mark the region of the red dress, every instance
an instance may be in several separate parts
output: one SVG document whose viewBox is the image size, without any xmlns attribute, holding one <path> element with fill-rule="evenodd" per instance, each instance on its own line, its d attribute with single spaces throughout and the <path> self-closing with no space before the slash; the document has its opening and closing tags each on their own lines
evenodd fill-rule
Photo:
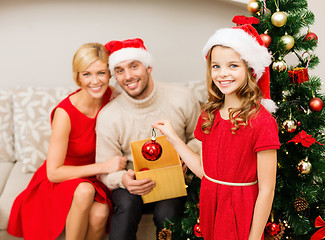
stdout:
<svg viewBox="0 0 325 240">
<path fill-rule="evenodd" d="M 250 125 L 245 127 L 241 126 L 234 136 L 229 129 L 233 126 L 229 120 L 225 120 L 221 118 L 218 110 L 216 111 L 214 123 L 210 134 L 206 134 L 201 130 L 201 126 L 204 121 L 200 116 L 195 132 L 195 137 L 202 142 L 202 157 L 205 174 L 209 177 L 221 181 L 236 183 L 245 183 L 257 181 L 257 152 L 270 149 L 278 149 L 280 145 L 277 125 L 275 120 L 265 108 L 261 105 L 261 110 L 258 115 L 250 120 Z M 203 177 L 201 182 L 200 199 L 200 226 L 205 240 L 247 240 L 248 238 L 255 204 L 258 193 L 258 184 L 247 186 L 230 186 L 217 184 Z"/>
<path fill-rule="evenodd" d="M 110 199 L 110 193 L 104 184 L 98 181 L 95 176 L 86 178 L 69 180 L 59 183 L 50 182 L 47 177 L 46 168 L 46 160 L 41 167 L 36 171 L 28 186 L 15 200 L 12 207 L 7 230 L 9 234 L 19 237 L 23 237 L 26 240 L 56 240 L 64 229 L 67 215 L 69 211 L 75 189 L 82 182 L 90 182 L 96 188 L 95 201 L 102 203 L 107 203 L 110 208 L 110 214 L 112 211 L 112 205 Z M 89 118 L 83 114 L 73 106 L 69 99 L 73 93 L 66 98 L 52 111 L 51 118 L 52 120 L 55 109 L 59 107 L 64 109 L 68 114 L 70 118 L 71 128 L 66 158 L 64 164 L 77 166 L 95 163 L 95 149 L 96 141 L 95 126 L 98 113 L 95 118 Z M 110 98 L 111 92 L 109 87 L 104 96 L 102 107 L 108 103 Z"/>
</svg>

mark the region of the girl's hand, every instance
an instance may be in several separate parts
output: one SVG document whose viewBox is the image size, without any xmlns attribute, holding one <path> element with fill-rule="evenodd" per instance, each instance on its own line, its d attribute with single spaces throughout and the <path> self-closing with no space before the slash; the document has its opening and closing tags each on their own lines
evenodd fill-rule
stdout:
<svg viewBox="0 0 325 240">
<path fill-rule="evenodd" d="M 178 136 L 177 135 L 175 131 L 172 126 L 171 122 L 168 120 L 162 120 L 160 121 L 155 122 L 157 123 L 152 124 L 153 127 L 159 129 L 162 134 L 166 136 L 167 140 L 171 142 L 171 140 Z"/>
<path fill-rule="evenodd" d="M 105 172 L 109 173 L 116 172 L 122 170 L 126 168 L 127 158 L 126 156 L 116 156 L 110 159 L 105 162 L 103 162 L 104 166 Z"/>
</svg>

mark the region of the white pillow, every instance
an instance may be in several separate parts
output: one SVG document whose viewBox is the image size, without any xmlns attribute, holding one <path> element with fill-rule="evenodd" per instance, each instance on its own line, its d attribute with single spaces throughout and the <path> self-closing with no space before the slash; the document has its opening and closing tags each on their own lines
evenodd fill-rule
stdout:
<svg viewBox="0 0 325 240">
<path fill-rule="evenodd" d="M 32 87 L 18 87 L 13 90 L 14 122 L 14 129 L 15 137 L 14 141 L 15 151 L 15 158 L 23 163 L 22 171 L 26 173 L 29 172 L 35 172 L 40 166 L 46 158 L 51 132 L 50 117 L 51 112 L 56 105 L 76 88 L 54 88 Z"/>
<path fill-rule="evenodd" d="M 0 90 L 0 162 L 14 162 L 14 155 L 13 124 L 13 119 L 12 104 L 11 91 L 9 90 Z"/>
</svg>

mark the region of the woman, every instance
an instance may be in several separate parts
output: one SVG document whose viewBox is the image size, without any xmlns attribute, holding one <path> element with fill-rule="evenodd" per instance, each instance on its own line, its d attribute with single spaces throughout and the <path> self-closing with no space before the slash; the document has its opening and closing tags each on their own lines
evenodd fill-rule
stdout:
<svg viewBox="0 0 325 240">
<path fill-rule="evenodd" d="M 46 161 L 35 173 L 28 186 L 15 200 L 11 212 L 7 230 L 9 234 L 26 239 L 37 240 L 56 239 L 65 227 L 66 233 L 66 239 L 101 239 L 108 228 L 107 222 L 112 211 L 112 207 L 109 195 L 109 190 L 102 183 L 97 180 L 96 175 L 114 172 L 125 168 L 126 157 L 118 156 L 101 163 L 95 163 L 95 145 L 96 141 L 95 126 L 97 116 L 102 107 L 108 103 L 113 92 L 109 86 L 110 74 L 108 70 L 108 54 L 104 46 L 98 43 L 87 43 L 80 47 L 75 54 L 73 60 L 73 78 L 80 88 L 71 94 L 55 107 L 51 114 L 52 132 Z"/>
</svg>

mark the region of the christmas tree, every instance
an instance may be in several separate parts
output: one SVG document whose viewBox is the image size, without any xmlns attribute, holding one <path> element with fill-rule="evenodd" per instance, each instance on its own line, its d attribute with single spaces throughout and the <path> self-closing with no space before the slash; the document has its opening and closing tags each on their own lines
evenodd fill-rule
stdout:
<svg viewBox="0 0 325 240">
<path fill-rule="evenodd" d="M 324 95 L 320 94 L 321 86 L 321 81 L 319 77 L 310 75 L 308 71 L 319 64 L 319 60 L 315 52 L 318 40 L 317 35 L 310 30 L 314 20 L 314 14 L 308 10 L 307 0 L 251 0 L 247 5 L 248 15 L 259 19 L 259 23 L 253 25 L 257 30 L 262 38 L 265 45 L 273 55 L 273 62 L 270 67 L 271 81 L 271 97 L 279 107 L 274 115 L 278 124 L 281 147 L 278 153 L 278 164 L 276 192 L 270 217 L 265 229 L 265 239 L 285 239 L 304 240 L 308 239 L 319 240 L 325 237 L 324 223 L 325 216 L 324 212 L 325 194 L 324 182 L 325 178 L 324 149 L 325 140 L 324 136 L 325 122 L 325 113 L 323 109 Z M 182 219 L 166 220 L 166 227 L 160 235 L 160 239 L 186 240 L 201 239 L 199 220 L 199 201 L 200 181 L 197 177 L 187 178 L 188 186 L 188 197 L 185 207 L 185 213 Z M 296 63 L 287 63 L 286 58 L 291 55 L 296 59 Z"/>
</svg>

